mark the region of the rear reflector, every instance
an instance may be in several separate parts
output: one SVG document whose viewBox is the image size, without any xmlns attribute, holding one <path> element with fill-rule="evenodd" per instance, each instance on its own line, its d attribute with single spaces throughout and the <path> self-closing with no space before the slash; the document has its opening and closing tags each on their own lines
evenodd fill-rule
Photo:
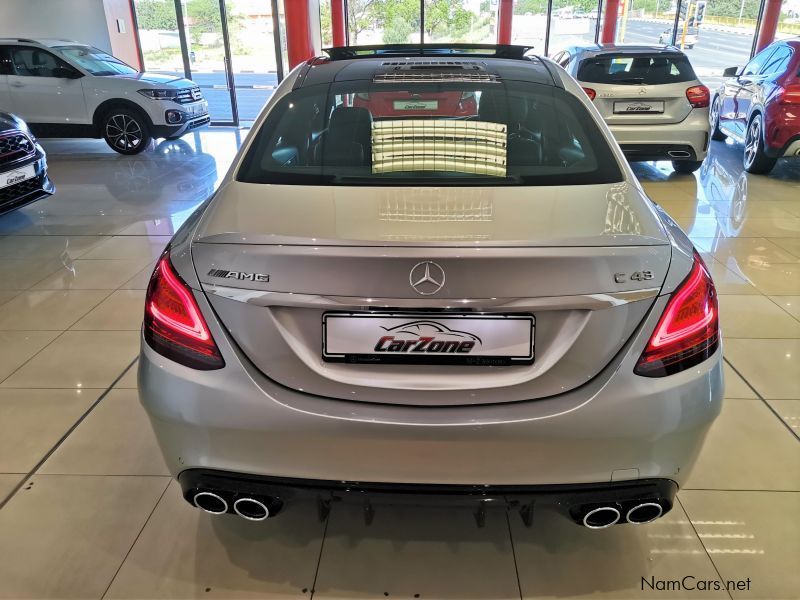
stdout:
<svg viewBox="0 0 800 600">
<path fill-rule="evenodd" d="M 190 289 L 175 272 L 169 260 L 169 254 L 165 253 L 159 261 L 151 277 L 146 296 L 144 323 L 144 337 L 153 350 L 174 361 L 194 369 L 209 370 L 222 368 L 225 364 Z"/>
<path fill-rule="evenodd" d="M 800 105 L 800 84 L 789 84 L 778 92 L 779 103 L 785 105 Z"/>
<path fill-rule="evenodd" d="M 717 349 L 719 341 L 718 306 L 714 284 L 706 267 L 699 255 L 695 251 L 693 269 L 671 297 L 647 345 L 634 370 L 635 374 L 651 377 L 660 377 L 676 373 L 696 365 L 710 357 Z"/>
<path fill-rule="evenodd" d="M 686 96 L 688 100 L 693 108 L 707 108 L 710 103 L 710 93 L 708 88 L 703 85 L 690 87 L 686 91 Z"/>
<path fill-rule="evenodd" d="M 586 93 L 590 100 L 594 100 L 596 96 L 596 92 L 595 90 L 591 88 L 583 87 L 583 91 Z"/>
</svg>

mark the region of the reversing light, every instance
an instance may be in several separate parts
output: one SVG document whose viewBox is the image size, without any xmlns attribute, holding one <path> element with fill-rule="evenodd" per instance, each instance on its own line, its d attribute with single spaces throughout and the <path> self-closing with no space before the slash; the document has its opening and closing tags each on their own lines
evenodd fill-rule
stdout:
<svg viewBox="0 0 800 600">
<path fill-rule="evenodd" d="M 705 85 L 699 85 L 688 88 L 685 92 L 687 99 L 693 108 L 707 108 L 710 103 L 710 91 Z"/>
<path fill-rule="evenodd" d="M 596 92 L 595 90 L 591 88 L 583 87 L 583 91 L 586 93 L 590 100 L 594 100 L 596 96 Z"/>
<path fill-rule="evenodd" d="M 165 253 L 159 261 L 152 275 L 147 289 L 143 330 L 146 342 L 158 353 L 185 366 L 201 370 L 221 369 L 225 364 L 190 289 L 175 272 L 169 259 L 169 254 Z"/>
<path fill-rule="evenodd" d="M 635 374 L 651 377 L 660 377 L 676 373 L 696 365 L 710 357 L 718 347 L 720 335 L 719 331 L 717 294 L 709 272 L 699 255 L 695 252 L 692 270 L 671 297 L 649 341 L 634 370 Z"/>
</svg>

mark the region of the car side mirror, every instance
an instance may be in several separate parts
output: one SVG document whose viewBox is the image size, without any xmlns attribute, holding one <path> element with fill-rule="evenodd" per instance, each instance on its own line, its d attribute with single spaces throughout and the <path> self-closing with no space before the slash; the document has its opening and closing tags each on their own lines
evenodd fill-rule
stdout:
<svg viewBox="0 0 800 600">
<path fill-rule="evenodd" d="M 728 67 L 730 68 L 726 68 L 723 72 L 723 77 L 729 78 L 730 77 L 735 77 L 738 75 L 739 71 L 739 67 Z"/>
<path fill-rule="evenodd" d="M 76 79 L 82 77 L 82 74 L 76 70 L 61 66 L 56 66 L 52 71 L 53 76 L 57 78 L 72 79 Z"/>
</svg>

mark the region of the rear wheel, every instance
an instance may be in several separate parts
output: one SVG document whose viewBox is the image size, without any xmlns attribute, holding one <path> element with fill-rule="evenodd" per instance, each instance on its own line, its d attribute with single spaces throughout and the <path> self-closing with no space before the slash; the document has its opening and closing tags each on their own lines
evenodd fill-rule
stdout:
<svg viewBox="0 0 800 600">
<path fill-rule="evenodd" d="M 147 121 L 138 113 L 126 108 L 117 108 L 109 111 L 103 121 L 103 136 L 109 146 L 114 150 L 122 154 L 129 155 L 137 154 L 144 150 L 152 139 Z"/>
<path fill-rule="evenodd" d="M 703 161 L 672 161 L 673 168 L 676 172 L 684 174 L 689 174 L 694 172 L 698 170 L 703 163 Z"/>
<path fill-rule="evenodd" d="M 748 126 L 745 137 L 745 147 L 743 160 L 743 164 L 746 171 L 756 174 L 767 174 L 774 166 L 777 159 L 766 155 L 764 147 L 763 124 L 763 117 L 759 114 L 755 114 L 752 118 Z"/>
<path fill-rule="evenodd" d="M 709 115 L 710 124 L 712 132 L 711 135 L 712 140 L 721 141 L 727 139 L 727 135 L 720 131 L 719 122 L 721 107 L 721 99 L 717 96 L 714 100 Z"/>
</svg>

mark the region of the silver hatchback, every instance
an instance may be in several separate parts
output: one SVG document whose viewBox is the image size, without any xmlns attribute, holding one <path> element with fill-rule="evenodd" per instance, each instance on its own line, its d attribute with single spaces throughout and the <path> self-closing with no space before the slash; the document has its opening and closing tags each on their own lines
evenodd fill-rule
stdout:
<svg viewBox="0 0 800 600">
<path fill-rule="evenodd" d="M 674 46 L 594 45 L 568 48 L 554 55 L 554 60 L 564 67 L 582 86 L 610 128 L 628 159 L 634 161 L 657 160 L 671 160 L 676 171 L 683 173 L 691 173 L 698 169 L 708 152 L 710 130 L 708 122 L 710 91 L 697 78 L 687 56 Z"/>
<path fill-rule="evenodd" d="M 401 47 L 377 51 L 336 49 L 295 69 L 277 89 L 215 195 L 186 222 L 157 264 L 147 294 L 138 386 L 167 461 L 187 501 L 211 513 L 263 520 L 300 498 L 312 497 L 325 513 L 332 500 L 354 498 L 369 508 L 400 495 L 475 503 L 479 520 L 484 501 L 509 502 L 528 523 L 535 504 L 552 503 L 577 523 L 594 528 L 651 521 L 670 509 L 722 404 L 723 386 L 716 292 L 706 266 L 678 226 L 646 197 L 609 131 L 579 86 L 549 59 L 525 56 L 526 48 L 480 48 L 470 53 Z"/>
</svg>

